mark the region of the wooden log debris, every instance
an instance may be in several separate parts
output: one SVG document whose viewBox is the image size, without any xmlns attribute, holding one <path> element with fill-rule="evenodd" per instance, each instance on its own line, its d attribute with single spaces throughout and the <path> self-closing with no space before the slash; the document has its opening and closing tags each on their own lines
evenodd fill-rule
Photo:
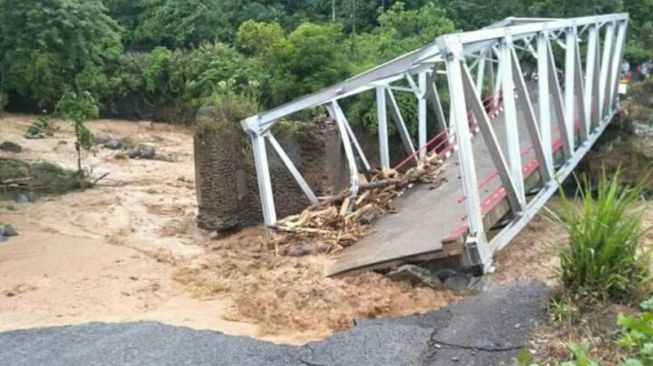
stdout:
<svg viewBox="0 0 653 366">
<path fill-rule="evenodd" d="M 307 208 L 299 214 L 289 216 L 280 220 L 274 225 L 268 226 L 272 233 L 267 243 L 278 252 L 285 253 L 284 249 L 293 244 L 302 245 L 309 243 L 319 244 L 320 251 L 335 252 L 353 244 L 364 236 L 368 228 L 383 214 L 397 212 L 391 205 L 392 201 L 402 194 L 414 184 L 430 184 L 435 188 L 442 182 L 441 173 L 444 168 L 441 160 L 433 154 L 419 161 L 417 165 L 402 173 L 395 170 L 377 171 L 373 172 L 371 181 L 360 184 L 358 194 L 355 198 L 347 188 L 335 196 L 320 197 L 320 203 Z"/>
</svg>

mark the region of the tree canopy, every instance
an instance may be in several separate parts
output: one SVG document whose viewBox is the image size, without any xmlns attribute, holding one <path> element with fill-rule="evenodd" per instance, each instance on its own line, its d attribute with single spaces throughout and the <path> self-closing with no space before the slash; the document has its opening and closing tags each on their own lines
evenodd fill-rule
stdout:
<svg viewBox="0 0 653 366">
<path fill-rule="evenodd" d="M 632 13 L 625 58 L 634 62 L 653 58 L 653 0 L 328 0 L 187 0 L 0 0 L 0 105 L 29 104 L 51 108 L 68 91 L 88 91 L 99 104 L 101 113 L 175 120 L 188 117 L 196 107 L 209 102 L 228 84 L 237 93 L 247 90 L 265 109 L 280 104 L 300 95 L 314 91 L 433 41 L 439 35 L 461 29 L 477 29 L 509 16 L 561 17 L 624 11 Z M 373 123 L 374 117 L 363 105 L 352 105 L 351 110 L 361 110 L 360 123 Z"/>
</svg>

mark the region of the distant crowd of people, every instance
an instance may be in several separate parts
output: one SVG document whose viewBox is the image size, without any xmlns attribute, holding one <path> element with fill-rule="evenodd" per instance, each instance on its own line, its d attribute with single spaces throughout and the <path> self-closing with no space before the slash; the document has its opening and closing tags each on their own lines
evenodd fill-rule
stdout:
<svg viewBox="0 0 653 366">
<path fill-rule="evenodd" d="M 653 59 L 636 65 L 634 71 L 632 70 L 631 65 L 628 61 L 624 61 L 621 66 L 621 70 L 622 78 L 629 80 L 638 81 L 642 81 L 649 78 L 653 72 Z"/>
</svg>

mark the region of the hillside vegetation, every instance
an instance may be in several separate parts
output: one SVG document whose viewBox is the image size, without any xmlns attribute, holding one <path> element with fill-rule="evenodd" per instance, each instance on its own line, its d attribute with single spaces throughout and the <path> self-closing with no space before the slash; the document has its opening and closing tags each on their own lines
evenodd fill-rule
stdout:
<svg viewBox="0 0 653 366">
<path fill-rule="evenodd" d="M 562 17 L 625 11 L 632 13 L 626 58 L 635 62 L 651 58 L 653 46 L 651 15 L 653 8 L 648 0 L 622 1 L 618 0 L 582 1 L 526 0 L 495 1 L 473 0 L 407 0 L 403 2 L 388 0 L 346 0 L 314 1 L 262 0 L 245 2 L 229 0 L 0 0 L 0 105 L 16 111 L 35 111 L 51 113 L 65 92 L 89 91 L 99 105 L 101 114 L 179 122 L 189 121 L 197 107 L 208 104 L 227 89 L 253 100 L 262 108 L 269 108 L 323 87 L 432 41 L 439 35 L 459 29 L 476 29 L 509 16 Z M 346 106 L 352 123 L 373 127 L 375 118 L 370 110 L 372 95 Z M 406 121 L 412 121 L 415 107 L 405 102 Z"/>
</svg>

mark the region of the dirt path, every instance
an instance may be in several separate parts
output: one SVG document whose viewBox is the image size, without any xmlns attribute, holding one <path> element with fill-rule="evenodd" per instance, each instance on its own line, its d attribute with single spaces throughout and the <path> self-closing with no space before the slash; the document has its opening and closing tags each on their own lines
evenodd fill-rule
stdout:
<svg viewBox="0 0 653 366">
<path fill-rule="evenodd" d="M 446 291 L 436 291 L 393 282 L 379 275 L 371 274 L 344 279 L 330 279 L 323 276 L 328 257 L 280 258 L 263 246 L 258 229 L 249 229 L 220 240 L 213 240 L 195 225 L 196 205 L 191 131 L 170 125 L 101 120 L 89 123 L 90 128 L 135 143 L 151 143 L 173 161 L 131 160 L 116 158 L 116 151 L 100 148 L 97 153 L 86 157 L 84 163 L 96 176 L 110 172 L 97 188 L 58 196 L 42 197 L 31 203 L 0 202 L 0 222 L 13 224 L 21 235 L 0 244 L 0 330 L 102 321 L 154 320 L 201 329 L 211 329 L 234 335 L 247 335 L 277 342 L 298 344 L 317 339 L 350 327 L 360 318 L 412 314 L 440 308 L 462 296 Z M 13 157 L 33 161 L 43 160 L 74 169 L 75 155 L 71 130 L 63 121 L 54 137 L 38 140 L 25 140 L 22 135 L 34 117 L 10 115 L 0 119 L 0 140 L 10 140 L 23 145 L 23 153 L 0 152 L 0 157 Z"/>
</svg>

